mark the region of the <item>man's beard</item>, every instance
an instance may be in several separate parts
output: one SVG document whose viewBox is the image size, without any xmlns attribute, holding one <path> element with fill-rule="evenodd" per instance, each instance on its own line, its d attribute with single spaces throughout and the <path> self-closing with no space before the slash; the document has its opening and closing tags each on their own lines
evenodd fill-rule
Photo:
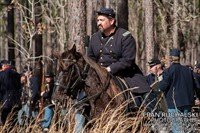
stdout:
<svg viewBox="0 0 200 133">
<path fill-rule="evenodd" d="M 104 32 L 104 28 L 100 25 L 98 27 L 99 31 L 103 33 Z"/>
</svg>

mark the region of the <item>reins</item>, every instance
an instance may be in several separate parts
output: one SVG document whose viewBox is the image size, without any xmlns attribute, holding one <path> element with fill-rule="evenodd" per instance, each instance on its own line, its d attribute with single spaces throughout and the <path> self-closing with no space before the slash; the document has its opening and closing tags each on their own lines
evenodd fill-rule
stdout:
<svg viewBox="0 0 200 133">
<path fill-rule="evenodd" d="M 73 107 L 77 107 L 88 101 L 92 99 L 94 99 L 98 97 L 104 92 L 108 89 L 110 82 L 111 77 L 110 73 L 107 73 L 107 78 L 106 82 L 102 87 L 103 89 L 99 92 L 91 96 L 85 98 L 77 102 Z"/>
</svg>

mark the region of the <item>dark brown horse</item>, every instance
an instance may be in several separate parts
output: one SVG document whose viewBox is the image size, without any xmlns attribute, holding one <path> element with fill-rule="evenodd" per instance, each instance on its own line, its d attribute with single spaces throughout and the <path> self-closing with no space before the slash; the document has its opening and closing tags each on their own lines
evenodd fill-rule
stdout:
<svg viewBox="0 0 200 133">
<path fill-rule="evenodd" d="M 108 105 L 109 103 L 109 108 L 116 108 L 120 106 L 125 100 L 124 96 L 121 93 L 120 95 L 121 91 L 119 88 L 115 83 L 108 72 L 103 68 L 93 61 L 86 56 L 81 54 L 77 52 L 75 48 L 73 48 L 73 49 L 63 53 L 61 56 L 57 56 L 59 64 L 59 72 L 57 78 L 55 91 L 53 95 L 53 98 L 61 102 L 62 102 L 66 95 L 70 96 L 72 99 L 76 99 L 78 92 L 82 90 L 86 93 L 87 97 L 82 99 L 76 104 L 74 105 L 77 107 L 82 104 L 86 102 L 89 102 L 91 109 L 90 114 L 90 118 L 94 118 L 100 115 L 105 109 Z"/>
</svg>

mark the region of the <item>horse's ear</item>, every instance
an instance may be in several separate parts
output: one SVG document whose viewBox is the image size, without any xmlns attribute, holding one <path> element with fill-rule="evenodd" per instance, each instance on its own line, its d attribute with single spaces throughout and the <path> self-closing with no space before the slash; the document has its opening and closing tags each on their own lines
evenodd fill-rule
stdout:
<svg viewBox="0 0 200 133">
<path fill-rule="evenodd" d="M 73 53 L 77 52 L 76 51 L 76 45 L 72 45 L 74 46 L 69 50 Z"/>
</svg>

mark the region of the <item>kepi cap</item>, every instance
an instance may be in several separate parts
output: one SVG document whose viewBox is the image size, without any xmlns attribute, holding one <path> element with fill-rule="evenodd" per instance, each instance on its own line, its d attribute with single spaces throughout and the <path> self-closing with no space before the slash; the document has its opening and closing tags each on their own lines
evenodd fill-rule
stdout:
<svg viewBox="0 0 200 133">
<path fill-rule="evenodd" d="M 0 63 L 2 64 L 0 65 L 6 64 L 11 65 L 11 62 L 7 60 L 2 60 Z"/>
<path fill-rule="evenodd" d="M 96 11 L 98 15 L 102 15 L 111 16 L 109 17 L 115 18 L 115 13 L 113 9 L 109 8 L 102 7 L 99 11 Z"/>
<path fill-rule="evenodd" d="M 161 64 L 161 62 L 158 58 L 154 58 L 152 59 L 148 62 L 148 63 L 150 67 L 150 68 L 156 65 Z"/>
<path fill-rule="evenodd" d="M 178 49 L 171 49 L 170 52 L 170 56 L 180 57 L 180 50 Z"/>
</svg>

